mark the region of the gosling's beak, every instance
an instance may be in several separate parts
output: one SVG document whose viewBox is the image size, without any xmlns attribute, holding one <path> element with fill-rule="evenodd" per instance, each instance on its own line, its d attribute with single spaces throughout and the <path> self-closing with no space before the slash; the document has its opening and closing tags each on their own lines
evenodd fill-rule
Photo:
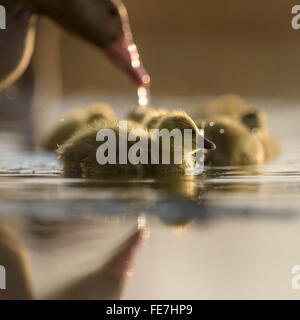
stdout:
<svg viewBox="0 0 300 320">
<path fill-rule="evenodd" d="M 211 141 L 205 138 L 204 139 L 204 147 L 205 149 L 214 150 L 216 149 L 216 145 Z"/>
<path fill-rule="evenodd" d="M 136 45 L 134 44 L 130 30 L 126 30 L 120 37 L 107 47 L 104 50 L 106 54 L 112 62 L 116 65 L 132 79 L 138 86 L 142 86 L 147 87 L 150 85 L 150 77 L 145 70 L 139 58 L 139 54 Z"/>
<path fill-rule="evenodd" d="M 216 145 L 211 141 L 209 139 L 205 138 L 204 133 L 204 131 L 198 130 L 197 134 L 199 138 L 200 137 L 203 138 L 204 141 L 203 142 L 204 149 L 213 150 L 217 149 L 216 148 Z"/>
</svg>

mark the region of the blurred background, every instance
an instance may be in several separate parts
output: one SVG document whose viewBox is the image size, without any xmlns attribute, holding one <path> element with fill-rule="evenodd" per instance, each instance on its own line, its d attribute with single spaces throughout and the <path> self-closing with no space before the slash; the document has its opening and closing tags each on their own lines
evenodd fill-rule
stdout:
<svg viewBox="0 0 300 320">
<path fill-rule="evenodd" d="M 293 30 L 291 26 L 292 15 L 291 10 L 298 1 L 246 0 L 242 1 L 234 0 L 202 1 L 196 0 L 185 1 L 157 0 L 146 1 L 134 0 L 123 0 L 127 7 L 135 39 L 144 63 L 152 78 L 152 96 L 208 96 L 229 93 L 239 94 L 248 97 L 270 97 L 297 100 L 300 95 L 298 76 L 300 68 L 300 31 Z M 82 97 L 86 96 L 104 100 L 106 95 L 116 94 L 130 96 L 132 101 L 136 101 L 136 89 L 124 75 L 107 61 L 97 49 L 66 33 L 46 19 L 41 19 L 37 39 L 37 47 L 31 68 L 18 83 L 0 94 L 0 119 L 17 121 L 17 126 L 29 136 L 28 141 L 32 143 L 32 112 L 29 107 L 34 100 L 35 130 L 38 134 L 44 125 L 43 117 L 49 122 L 49 113 L 56 114 L 61 109 L 57 103 L 73 96 Z M 0 124 L 2 128 L 14 125 L 6 121 Z"/>
<path fill-rule="evenodd" d="M 158 0 L 145 1 L 135 0 L 123 0 L 127 7 L 134 35 L 144 62 L 153 80 L 152 87 L 153 95 L 158 94 L 182 95 L 217 94 L 232 92 L 240 95 L 299 97 L 298 71 L 300 70 L 300 31 L 293 30 L 291 26 L 291 8 L 297 1 L 274 0 L 245 1 L 231 0 L 205 1 L 193 0 L 188 1 Z M 104 91 L 123 93 L 134 92 L 134 88 L 123 75 L 106 61 L 97 50 L 66 34 L 58 32 L 52 25 L 47 24 L 39 35 L 39 49 L 35 59 L 37 71 L 47 73 L 56 71 L 62 74 L 60 88 L 63 95 Z M 50 71 L 49 64 L 56 66 Z M 57 77 L 53 76 L 50 80 L 57 81 Z M 53 56 L 53 50 L 57 50 L 57 54 Z"/>
</svg>

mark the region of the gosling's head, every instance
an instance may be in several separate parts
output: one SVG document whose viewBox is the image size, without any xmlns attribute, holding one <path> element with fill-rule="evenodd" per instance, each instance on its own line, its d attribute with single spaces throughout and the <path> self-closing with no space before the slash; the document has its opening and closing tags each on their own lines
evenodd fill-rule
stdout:
<svg viewBox="0 0 300 320">
<path fill-rule="evenodd" d="M 143 125 L 147 128 L 151 129 L 158 128 L 159 125 L 162 119 L 166 116 L 167 112 L 165 109 L 161 108 L 162 109 L 154 109 L 150 110 L 144 118 L 143 121 Z"/>
<path fill-rule="evenodd" d="M 265 125 L 266 120 L 266 116 L 265 112 L 259 109 L 254 109 L 242 115 L 241 120 L 244 125 L 251 131 L 254 131 L 258 129 L 262 129 Z"/>
<path fill-rule="evenodd" d="M 169 115 L 164 116 L 161 118 L 158 126 L 159 130 L 166 129 L 171 132 L 171 131 L 175 129 L 179 129 L 182 133 L 182 137 L 183 136 L 185 132 L 184 130 L 191 130 L 193 145 L 193 150 L 196 145 L 197 136 L 199 136 L 199 130 L 197 126 L 193 120 L 186 113 L 182 111 L 177 111 L 175 112 L 174 112 Z M 209 140 L 205 138 L 204 139 L 204 148 L 207 149 L 214 150 L 216 147 L 214 143 Z"/>
<path fill-rule="evenodd" d="M 205 134 L 216 143 L 217 147 L 216 152 L 209 152 L 206 156 L 206 163 L 210 165 L 222 166 L 241 165 L 253 165 L 262 163 L 264 156 L 263 149 L 260 142 L 250 133 L 248 129 L 237 120 L 230 117 L 223 116 L 217 118 L 213 121 L 207 121 L 205 127 Z"/>
<path fill-rule="evenodd" d="M 148 86 L 150 79 L 138 58 L 138 53 L 133 41 L 128 19 L 127 10 L 120 0 L 47 0 L 28 0 L 34 12 L 47 16 L 55 21 L 65 29 L 94 45 L 103 49 L 107 55 L 112 61 L 132 78 L 138 85 Z"/>
<path fill-rule="evenodd" d="M 88 112 L 87 117 L 87 121 L 85 121 L 89 124 L 91 124 L 99 120 L 115 120 L 116 118 L 114 111 L 113 112 L 112 108 L 105 104 L 94 104 L 89 107 L 87 111 Z"/>
<path fill-rule="evenodd" d="M 145 120 L 144 119 L 150 110 L 152 110 L 152 108 L 148 106 L 137 106 L 135 107 L 129 111 L 127 115 L 127 119 L 134 122 L 141 123 Z"/>
</svg>

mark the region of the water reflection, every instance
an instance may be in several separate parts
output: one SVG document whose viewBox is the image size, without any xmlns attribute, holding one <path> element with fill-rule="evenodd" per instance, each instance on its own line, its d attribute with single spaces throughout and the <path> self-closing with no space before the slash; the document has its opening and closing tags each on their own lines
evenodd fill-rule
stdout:
<svg viewBox="0 0 300 320">
<path fill-rule="evenodd" d="M 278 202 L 281 202 L 280 206 L 286 208 L 282 217 L 294 216 L 297 211 L 297 202 L 293 201 L 293 207 L 283 200 L 292 197 L 293 193 L 282 194 L 288 189 L 298 191 L 300 183 L 300 175 L 290 176 L 288 185 L 283 184 L 280 175 L 276 178 L 268 175 L 264 176 L 259 169 L 249 168 L 249 170 L 211 171 L 207 170 L 206 175 L 195 178 L 185 177 L 174 180 L 167 179 L 161 180 L 100 180 L 64 179 L 61 172 L 51 175 L 44 175 L 28 173 L 21 177 L 13 174 L 1 176 L 0 195 L 3 200 L 0 209 L 0 215 L 18 215 L 46 219 L 61 218 L 110 217 L 123 215 L 128 216 L 137 216 L 142 212 L 156 216 L 169 225 L 179 225 L 181 220 L 185 225 L 189 220 L 200 220 L 225 216 L 231 211 L 236 216 L 250 213 L 258 217 L 269 208 L 273 213 L 268 216 L 278 217 Z M 278 198 L 274 203 L 269 201 L 274 197 Z M 251 201 L 255 195 L 256 202 Z"/>
<path fill-rule="evenodd" d="M 56 289 L 41 298 L 62 300 L 67 299 L 99 299 L 103 300 L 110 299 L 120 299 L 122 295 L 129 273 L 133 266 L 137 250 L 145 236 L 146 230 L 144 226 L 139 226 L 133 230 L 129 234 L 116 249 L 111 250 L 112 252 L 106 262 L 101 264 L 97 262 L 95 268 L 91 271 L 87 268 L 81 268 L 81 275 L 70 279 L 65 283 L 56 282 Z M 6 290 L 0 290 L 0 299 L 19 299 L 23 300 L 40 299 L 39 293 L 35 292 L 34 278 L 28 249 L 25 244 L 23 226 L 17 226 L 13 223 L 1 221 L 0 230 L 0 255 L 1 263 L 7 271 L 4 280 L 6 284 Z M 60 248 L 64 248 L 64 255 L 59 257 L 55 251 L 51 250 L 51 244 L 48 239 L 46 244 L 47 256 L 52 258 L 52 264 L 65 264 L 65 271 L 72 274 L 76 266 L 68 265 L 68 261 L 74 253 L 74 241 L 71 242 L 72 246 L 67 247 L 62 238 L 56 245 L 56 251 Z M 76 225 L 69 221 L 50 223 L 49 221 L 43 226 L 52 230 L 52 239 L 63 235 L 56 231 L 67 231 L 73 228 L 73 233 L 76 232 Z M 41 238 L 41 234 L 33 232 L 37 226 L 36 221 L 28 220 L 26 224 L 31 226 L 27 231 L 31 236 L 31 240 L 28 245 L 37 244 L 46 238 Z M 43 259 L 44 249 L 40 246 L 39 248 L 35 247 L 35 254 L 39 256 L 39 263 Z M 77 249 L 75 256 L 75 260 L 84 254 Z M 81 226 L 87 224 L 85 222 L 77 226 Z M 81 241 L 89 241 L 81 237 Z M 55 276 L 51 280 L 55 282 Z"/>
<path fill-rule="evenodd" d="M 206 168 L 205 173 L 193 179 L 186 177 L 174 180 L 90 180 L 65 178 L 54 153 L 4 153 L 0 159 L 0 205 L 1 228 L 7 225 L 18 235 L 19 241 L 13 235 L 0 238 L 14 244 L 14 248 L 23 248 L 15 251 L 16 256 L 29 255 L 25 260 L 32 262 L 32 291 L 35 297 L 84 298 L 90 297 L 104 299 L 108 297 L 121 298 L 125 283 L 122 278 L 129 269 L 122 267 L 129 257 L 122 254 L 124 246 L 127 253 L 131 252 L 129 242 L 135 249 L 139 231 L 136 231 L 137 220 L 142 212 L 150 222 L 152 236 L 150 250 L 141 250 L 141 258 L 137 257 L 136 265 L 137 279 L 129 295 L 125 293 L 125 297 L 162 298 L 200 298 L 203 281 L 207 278 L 214 279 L 215 273 L 209 277 L 214 265 L 224 264 L 236 274 L 225 274 L 232 284 L 239 274 L 234 266 L 244 260 L 241 270 L 255 261 L 263 261 L 268 272 L 272 271 L 265 252 L 272 252 L 277 266 L 279 260 L 285 263 L 284 254 L 288 255 L 286 260 L 289 268 L 291 263 L 300 263 L 294 258 L 290 238 L 294 239 L 295 247 L 298 239 L 300 204 L 299 198 L 300 182 L 299 152 L 293 139 L 282 139 L 290 142 L 279 158 L 263 166 Z M 173 277 L 179 282 L 177 295 L 172 296 L 173 288 L 166 290 L 165 296 L 156 293 L 158 285 L 169 289 Z M 106 279 L 111 278 L 110 270 L 119 270 L 124 272 L 116 272 L 112 284 Z M 193 295 L 189 295 L 195 283 L 201 283 Z M 180 235 L 173 236 L 173 229 L 186 231 Z M 101 286 L 97 284 L 96 278 L 103 284 L 102 288 L 110 288 L 101 292 Z M 259 247 L 265 250 L 256 260 Z M 204 293 L 211 286 L 211 282 L 202 288 Z M 82 279 L 91 285 L 82 287 Z M 14 291 L 22 292 L 16 284 Z M 190 286 L 187 274 L 191 271 Z M 275 238 L 285 232 L 286 237 Z M 182 276 L 177 266 L 183 268 Z M 0 253 L 0 258 L 9 255 Z M 146 293 L 151 286 L 151 295 Z M 137 282 L 146 283 L 140 287 Z M 286 240 L 286 248 L 281 244 Z M 161 278 L 169 276 L 166 281 Z M 230 288 L 229 283 L 224 290 Z"/>
</svg>

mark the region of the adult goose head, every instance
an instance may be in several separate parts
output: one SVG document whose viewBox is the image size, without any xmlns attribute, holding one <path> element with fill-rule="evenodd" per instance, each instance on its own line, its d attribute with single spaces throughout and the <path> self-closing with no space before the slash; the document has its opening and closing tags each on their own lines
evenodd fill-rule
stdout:
<svg viewBox="0 0 300 320">
<path fill-rule="evenodd" d="M 36 21 L 36 16 L 46 16 L 53 20 L 66 30 L 78 36 L 92 44 L 102 49 L 111 60 L 115 64 L 131 77 L 138 85 L 149 86 L 150 79 L 140 61 L 137 49 L 134 44 L 130 28 L 126 9 L 120 0 L 6 0 L 0 0 L 0 4 L 6 8 L 7 16 L 7 29 L 0 32 L 0 61 L 0 89 L 6 87 L 14 82 L 24 71 L 30 61 L 34 48 L 34 44 Z"/>
</svg>

